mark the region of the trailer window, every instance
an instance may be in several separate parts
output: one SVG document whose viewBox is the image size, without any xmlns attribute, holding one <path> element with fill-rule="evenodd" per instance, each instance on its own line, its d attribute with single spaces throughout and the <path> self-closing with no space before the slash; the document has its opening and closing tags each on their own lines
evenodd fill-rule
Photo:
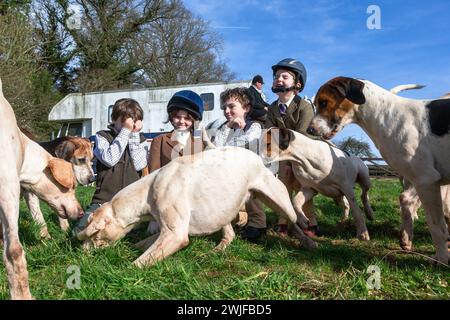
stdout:
<svg viewBox="0 0 450 320">
<path fill-rule="evenodd" d="M 113 107 L 115 106 L 113 105 L 109 105 L 108 108 L 108 123 L 111 123 L 112 121 L 111 116 Z"/>
<path fill-rule="evenodd" d="M 64 123 L 61 128 L 59 136 L 62 137 L 66 136 L 67 134 L 68 125 L 69 125 L 68 123 Z"/>
<path fill-rule="evenodd" d="M 204 94 L 200 94 L 200 96 L 202 99 L 204 103 L 204 109 L 205 111 L 209 111 L 214 109 L 214 94 L 212 93 L 202 93 Z"/>
<path fill-rule="evenodd" d="M 70 123 L 68 133 L 67 135 L 70 136 L 77 136 L 81 137 L 82 135 L 82 130 L 83 126 L 82 123 Z"/>
</svg>

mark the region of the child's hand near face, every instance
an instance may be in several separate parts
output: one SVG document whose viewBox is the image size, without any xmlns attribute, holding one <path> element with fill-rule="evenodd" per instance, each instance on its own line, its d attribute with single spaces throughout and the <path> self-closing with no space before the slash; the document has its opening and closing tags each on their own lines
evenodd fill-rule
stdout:
<svg viewBox="0 0 450 320">
<path fill-rule="evenodd" d="M 241 118 L 236 118 L 229 120 L 230 121 L 226 124 L 231 128 L 236 129 L 244 129 L 244 128 L 246 124 L 245 120 Z"/>
<path fill-rule="evenodd" d="M 133 119 L 131 118 L 126 118 L 122 123 L 122 127 L 125 128 L 130 129 L 128 130 L 133 131 L 135 123 Z"/>
<path fill-rule="evenodd" d="M 138 121 L 134 122 L 134 127 L 132 131 L 133 132 L 137 132 L 141 131 L 142 127 L 143 129 L 143 124 L 141 120 L 136 120 Z"/>
</svg>

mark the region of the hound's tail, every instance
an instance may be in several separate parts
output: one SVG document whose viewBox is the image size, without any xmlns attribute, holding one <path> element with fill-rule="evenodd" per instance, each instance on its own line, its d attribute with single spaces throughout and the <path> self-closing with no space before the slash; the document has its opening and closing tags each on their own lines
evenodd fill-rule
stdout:
<svg viewBox="0 0 450 320">
<path fill-rule="evenodd" d="M 396 94 L 397 94 L 400 92 L 407 90 L 416 89 L 420 89 L 425 87 L 425 85 L 417 84 L 405 84 L 403 85 L 399 85 L 390 89 L 390 92 Z"/>
<path fill-rule="evenodd" d="M 205 150 L 218 148 L 211 142 L 211 140 L 209 137 L 205 127 L 202 126 L 201 129 L 201 135 L 204 147 L 205 147 Z"/>
<path fill-rule="evenodd" d="M 0 96 L 3 96 L 2 87 L 2 82 L 0 77 Z"/>
</svg>

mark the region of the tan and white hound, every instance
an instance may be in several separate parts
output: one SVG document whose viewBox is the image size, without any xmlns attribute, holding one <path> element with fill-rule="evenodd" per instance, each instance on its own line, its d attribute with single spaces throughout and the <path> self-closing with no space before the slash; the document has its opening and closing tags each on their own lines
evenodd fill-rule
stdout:
<svg viewBox="0 0 450 320">
<path fill-rule="evenodd" d="M 301 228 L 307 228 L 308 219 L 303 215 L 296 215 L 286 188 L 264 165 L 262 159 L 254 153 L 243 148 L 228 147 L 208 150 L 193 156 L 185 156 L 172 160 L 169 164 L 128 186 L 115 195 L 111 201 L 104 204 L 93 213 L 89 218 L 87 227 L 76 236 L 84 241 L 84 248 L 104 246 L 122 238 L 138 223 L 152 218 L 158 222 L 161 231 L 137 244 L 146 251 L 134 262 L 137 266 L 151 265 L 188 245 L 190 235 L 206 235 L 221 230 L 224 237 L 216 249 L 223 250 L 233 239 L 235 235 L 231 223 L 244 203 L 253 195 L 257 197 L 274 210 L 282 214 L 293 223 L 296 235 L 308 249 L 316 247 L 316 243 L 306 236 Z"/>
<path fill-rule="evenodd" d="M 70 162 L 77 182 L 83 185 L 87 185 L 95 180 L 94 173 L 92 167 L 93 154 L 92 145 L 89 139 L 85 138 L 70 136 L 66 136 L 51 141 L 38 143 L 53 156 Z M 40 236 L 47 239 L 51 238 L 39 204 L 39 200 L 37 196 L 32 193 L 22 189 L 22 191 L 25 201 L 35 222 L 40 225 Z M 67 231 L 69 227 L 68 220 L 58 216 L 59 224 L 63 231 Z M 25 131 L 23 133 L 30 137 Z"/>
<path fill-rule="evenodd" d="M 75 196 L 75 187 L 76 183 L 71 164 L 61 159 L 54 158 L 36 143 L 27 138 L 18 128 L 13 110 L 3 95 L 0 82 L 0 118 L 2 122 L 0 129 L 0 144 L 2 148 L 2 161 L 0 161 L 0 220 L 2 227 L 4 246 L 3 260 L 5 265 L 12 299 L 32 299 L 29 288 L 27 267 L 24 250 L 19 240 L 18 227 L 20 192 L 20 187 L 35 194 L 46 202 L 57 211 L 58 215 L 65 218 L 77 219 L 84 214 Z"/>
</svg>

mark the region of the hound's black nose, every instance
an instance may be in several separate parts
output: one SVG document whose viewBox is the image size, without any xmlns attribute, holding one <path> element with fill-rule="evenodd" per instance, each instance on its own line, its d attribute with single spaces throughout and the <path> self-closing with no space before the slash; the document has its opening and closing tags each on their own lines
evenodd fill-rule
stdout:
<svg viewBox="0 0 450 320">
<path fill-rule="evenodd" d="M 308 126 L 307 133 L 311 135 L 316 135 L 316 132 L 314 128 L 310 126 L 309 128 Z"/>
</svg>

